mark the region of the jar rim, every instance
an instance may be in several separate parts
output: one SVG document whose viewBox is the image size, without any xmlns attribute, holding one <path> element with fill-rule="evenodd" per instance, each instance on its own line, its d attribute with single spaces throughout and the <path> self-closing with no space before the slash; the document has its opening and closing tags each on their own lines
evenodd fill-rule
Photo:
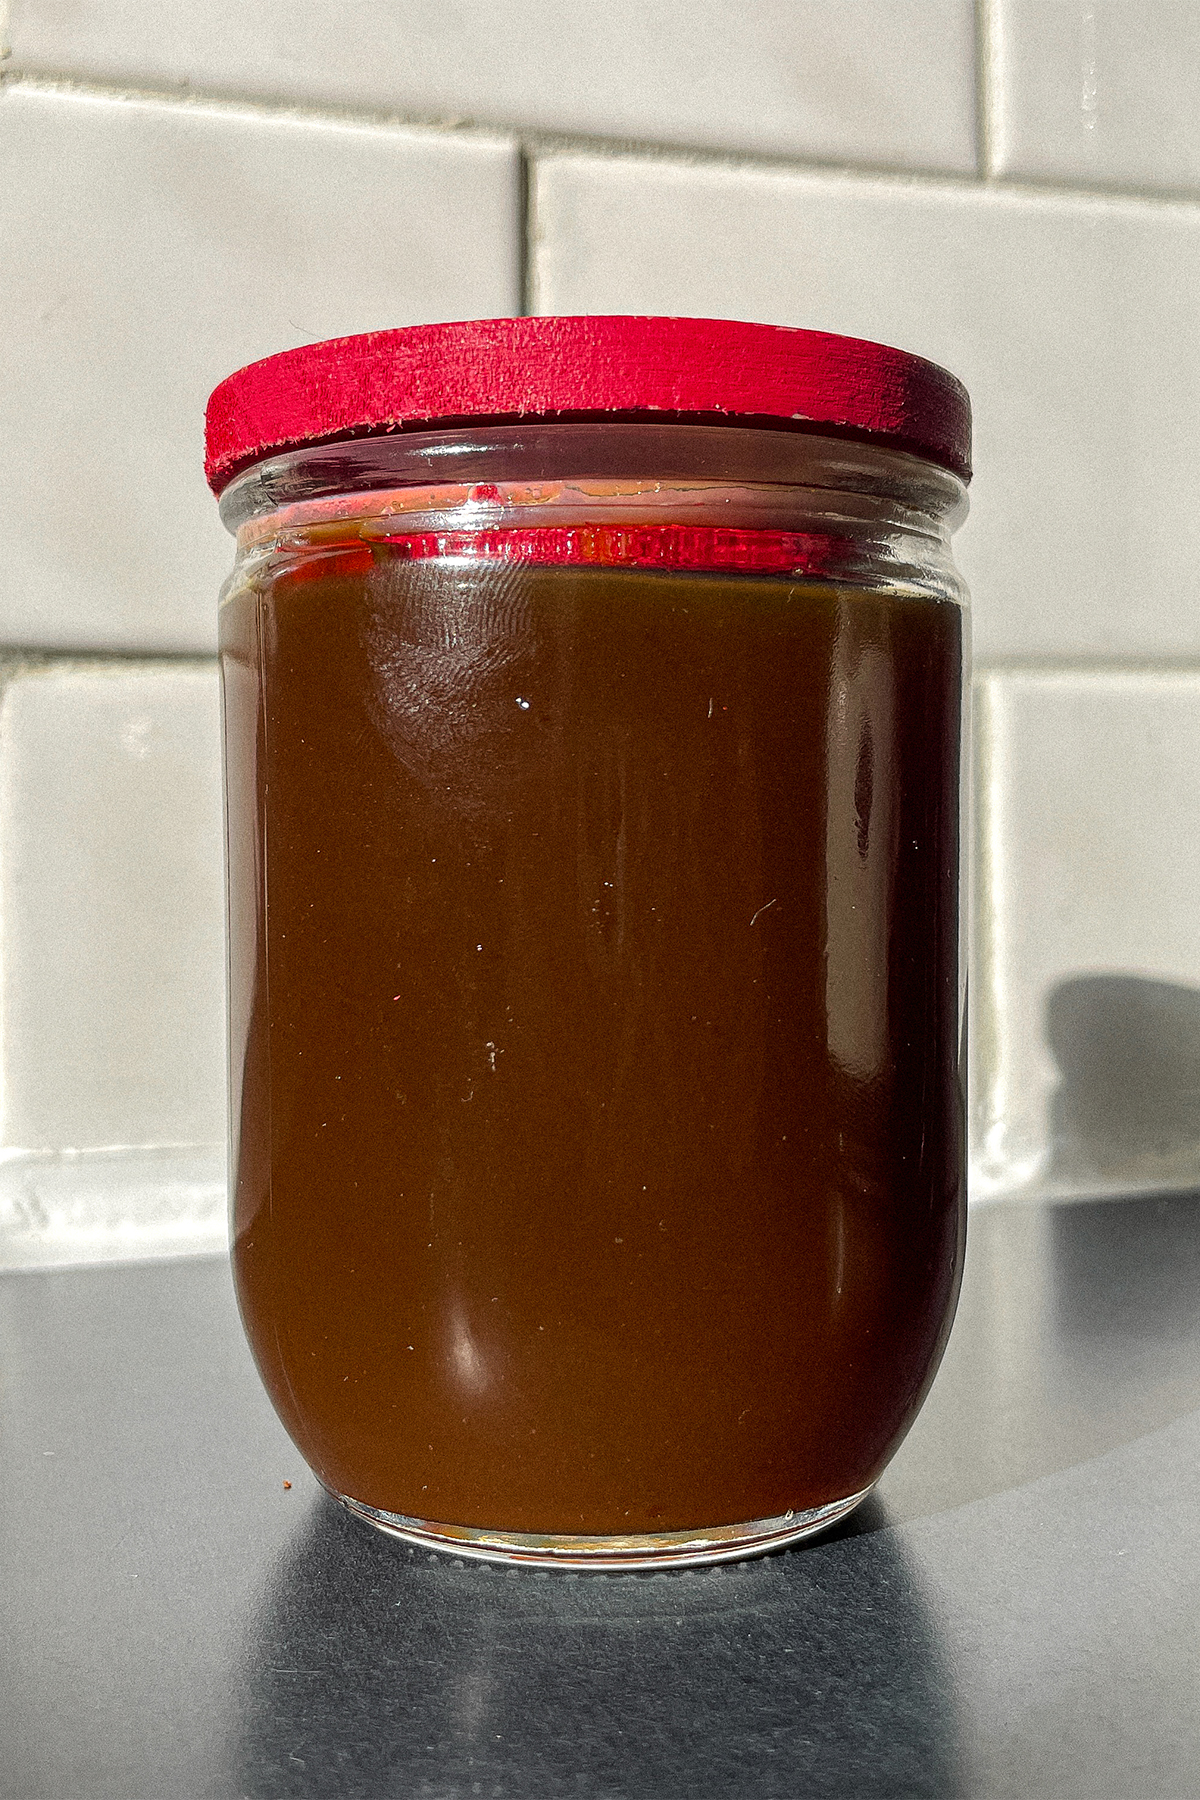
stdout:
<svg viewBox="0 0 1200 1800">
<path fill-rule="evenodd" d="M 915 354 L 861 339 L 816 331 L 725 320 L 618 315 L 544 316 L 419 325 L 334 339 L 285 351 L 249 365 L 223 380 L 210 397 L 206 422 L 206 475 L 216 495 L 254 463 L 288 450 L 370 436 L 471 424 L 621 422 L 687 423 L 792 430 L 843 436 L 904 449 L 970 481 L 971 414 L 968 392 L 950 372 Z"/>
</svg>

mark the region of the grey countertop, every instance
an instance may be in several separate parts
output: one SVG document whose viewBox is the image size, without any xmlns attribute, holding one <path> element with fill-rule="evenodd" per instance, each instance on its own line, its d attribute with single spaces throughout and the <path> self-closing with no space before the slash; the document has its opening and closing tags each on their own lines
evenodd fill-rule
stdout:
<svg viewBox="0 0 1200 1800">
<path fill-rule="evenodd" d="M 1200 1198 L 1188 1196 L 1045 1207 L 996 1206 L 973 1214 L 964 1299 L 947 1359 L 923 1415 L 874 1495 L 847 1526 L 790 1553 L 727 1568 L 650 1576 L 536 1576 L 412 1553 L 356 1524 L 323 1498 L 270 1411 L 240 1336 L 225 1263 L 214 1260 L 2 1276 L 0 1289 L 0 1794 L 19 1800 L 466 1796 L 652 1800 L 832 1796 L 1193 1797 L 1200 1789 L 1200 1519 Z"/>
</svg>

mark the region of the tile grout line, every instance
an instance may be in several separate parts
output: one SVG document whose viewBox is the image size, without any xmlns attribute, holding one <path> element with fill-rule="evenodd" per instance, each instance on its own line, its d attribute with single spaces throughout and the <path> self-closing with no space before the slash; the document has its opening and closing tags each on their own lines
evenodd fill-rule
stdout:
<svg viewBox="0 0 1200 1800">
<path fill-rule="evenodd" d="M 13 681 L 27 677 L 64 674 L 138 671 L 168 674 L 191 671 L 215 671 L 219 666 L 218 654 L 195 651 L 173 652 L 158 650 L 96 650 L 75 648 L 46 650 L 16 646 L 0 646 L 0 698 Z"/>
<path fill-rule="evenodd" d="M 1150 678 L 1194 678 L 1200 674 L 1200 656 L 1159 657 L 1115 656 L 1110 658 L 1057 656 L 1048 655 L 1043 657 L 976 659 L 973 665 L 973 682 L 978 685 L 991 679 L 1050 678 L 1091 679 L 1115 676 Z"/>
<path fill-rule="evenodd" d="M 1023 176 L 1019 181 L 956 171 L 786 155 L 699 145 L 532 129 L 508 122 L 449 115 L 418 114 L 250 96 L 243 93 L 94 81 L 49 70 L 6 70 L 0 71 L 0 88 L 75 96 L 85 99 L 141 102 L 237 116 L 417 133 L 465 142 L 517 144 L 532 164 L 573 156 L 612 162 L 642 162 L 763 175 L 840 178 L 853 182 L 888 184 L 917 191 L 990 194 L 1021 198 L 1137 205 L 1159 209 L 1200 208 L 1200 187 L 1143 189 L 1044 180 Z M 988 77 L 987 157 L 993 158 L 992 75 Z M 978 0 L 985 9 L 992 0 Z"/>
<path fill-rule="evenodd" d="M 515 128 L 450 114 L 405 113 L 387 109 L 247 93 L 241 90 L 195 88 L 185 83 L 161 85 L 98 79 L 50 69 L 17 69 L 9 67 L 0 72 L 0 84 L 9 91 L 22 90 L 84 100 L 153 104 L 188 111 L 247 118 L 377 130 L 397 130 L 465 140 L 514 143 Z"/>
<path fill-rule="evenodd" d="M 720 152 L 601 139 L 552 138 L 550 134 L 525 134 L 533 157 L 538 163 L 589 158 L 596 162 L 621 163 L 639 162 L 705 171 L 719 171 L 783 179 L 808 178 L 876 186 L 926 195 L 1033 201 L 1045 201 L 1107 207 L 1143 208 L 1150 212 L 1200 212 L 1200 187 L 1145 190 L 1082 184 L 1075 185 L 1023 175 L 1018 179 L 994 177 L 985 180 L 975 175 L 827 161 L 771 159 L 755 153 Z"/>
<path fill-rule="evenodd" d="M 537 232 L 536 209 L 536 162 L 523 139 L 517 142 L 517 288 L 516 309 L 518 316 L 529 316 L 537 313 L 537 293 L 536 244 Z"/>
<path fill-rule="evenodd" d="M 994 142 L 996 83 L 995 35 L 996 27 L 994 12 L 995 0 L 975 0 L 974 13 L 975 41 L 975 64 L 976 144 L 979 176 L 985 182 L 992 182 L 995 172 L 995 146 Z"/>
</svg>

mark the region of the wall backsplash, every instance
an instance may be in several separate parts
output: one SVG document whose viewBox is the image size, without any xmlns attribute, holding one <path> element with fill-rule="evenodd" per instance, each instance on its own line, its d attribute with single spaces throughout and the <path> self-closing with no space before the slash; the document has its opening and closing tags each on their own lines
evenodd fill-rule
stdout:
<svg viewBox="0 0 1200 1800">
<path fill-rule="evenodd" d="M 307 0 L 198 0 L 166 11 L 146 0 L 12 0 L 0 104 L 0 291 L 9 349 L 0 372 L 0 465 L 8 548 L 0 578 L 0 1157 L 0 1266 L 194 1252 L 223 1243 L 224 1074 L 219 723 L 214 650 L 216 594 L 232 552 L 201 474 L 202 412 L 209 388 L 239 364 L 287 346 L 388 325 L 526 311 L 646 311 L 736 316 L 877 337 L 943 361 L 967 382 L 976 405 L 978 474 L 959 552 L 975 598 L 975 824 L 972 997 L 973 1196 L 1104 1195 L 1200 1185 L 1200 497 L 1200 109 L 1200 14 L 1169 1 L 767 0 L 747 10 L 724 0 L 619 0 L 574 10 L 540 0 L 467 0 L 447 11 L 402 0 L 340 9 Z"/>
</svg>

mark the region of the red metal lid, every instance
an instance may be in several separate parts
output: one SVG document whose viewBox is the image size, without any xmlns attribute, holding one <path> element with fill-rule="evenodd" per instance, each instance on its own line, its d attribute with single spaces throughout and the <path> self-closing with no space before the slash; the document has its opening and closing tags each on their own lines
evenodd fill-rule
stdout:
<svg viewBox="0 0 1200 1800">
<path fill-rule="evenodd" d="M 368 435 L 458 425 L 595 419 L 669 421 L 827 431 L 904 448 L 970 479 L 970 401 L 962 384 L 945 370 L 915 355 L 861 339 L 733 321 L 629 316 L 544 316 L 437 324 L 368 333 L 286 351 L 240 369 L 216 387 L 207 409 L 206 474 L 215 494 L 254 462 L 289 449 Z"/>
</svg>

